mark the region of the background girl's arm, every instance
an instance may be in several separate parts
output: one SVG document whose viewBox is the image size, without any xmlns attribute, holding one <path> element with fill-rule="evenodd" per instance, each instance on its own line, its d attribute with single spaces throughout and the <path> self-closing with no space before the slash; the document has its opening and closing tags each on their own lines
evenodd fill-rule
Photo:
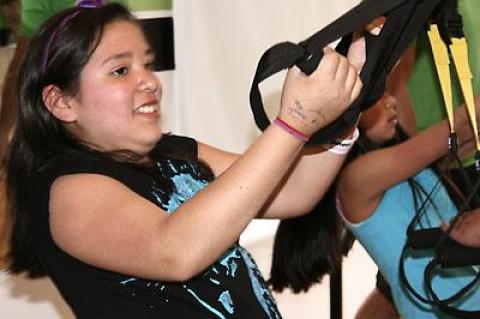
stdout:
<svg viewBox="0 0 480 319">
<path fill-rule="evenodd" d="M 418 172 L 448 153 L 448 143 L 449 129 L 447 121 L 443 121 L 418 134 L 398 145 L 370 152 L 356 159 L 345 168 L 341 175 L 339 185 L 339 194 L 344 210 L 345 216 L 352 222 L 357 223 L 369 217 L 378 204 L 385 190 L 396 184 L 413 176 Z M 466 145 L 473 146 L 471 142 L 472 135 L 464 107 L 456 110 L 456 124 L 459 146 L 464 149 Z M 476 98 L 477 110 L 480 103 L 480 99 Z"/>
</svg>

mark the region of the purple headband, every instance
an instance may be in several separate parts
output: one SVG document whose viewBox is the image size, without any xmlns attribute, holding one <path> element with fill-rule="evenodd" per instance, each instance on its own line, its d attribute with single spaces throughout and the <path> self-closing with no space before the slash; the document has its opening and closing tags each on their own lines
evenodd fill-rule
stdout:
<svg viewBox="0 0 480 319">
<path fill-rule="evenodd" d="M 80 13 L 82 9 L 92 9 L 100 7 L 104 5 L 104 0 L 76 0 L 76 9 L 66 16 L 63 19 L 52 34 L 49 39 L 47 44 L 45 48 L 41 66 L 43 75 L 47 71 L 48 62 L 51 46 L 58 34 L 65 26 L 65 25 Z"/>
<path fill-rule="evenodd" d="M 103 0 L 77 0 L 76 2 L 76 6 L 82 8 L 96 8 L 104 5 L 105 4 Z"/>
</svg>

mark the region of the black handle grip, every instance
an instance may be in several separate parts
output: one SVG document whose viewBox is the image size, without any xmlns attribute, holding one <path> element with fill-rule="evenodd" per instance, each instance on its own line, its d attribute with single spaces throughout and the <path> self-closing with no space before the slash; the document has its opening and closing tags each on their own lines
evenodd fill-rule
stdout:
<svg viewBox="0 0 480 319">
<path fill-rule="evenodd" d="M 476 248 L 465 246 L 454 241 L 450 240 L 448 244 L 440 246 L 437 250 L 437 256 L 439 260 L 440 265 L 444 268 L 464 267 L 465 266 L 480 265 L 480 248 Z"/>
<path fill-rule="evenodd" d="M 414 230 L 408 234 L 408 242 L 411 248 L 416 250 L 427 249 L 436 249 L 436 254 L 440 265 L 444 268 L 449 268 L 476 265 L 480 265 L 480 248 L 475 248 L 463 245 L 457 242 L 450 237 L 444 238 L 447 235 L 439 228 L 426 229 Z M 443 238 L 445 241 L 436 247 Z"/>
<path fill-rule="evenodd" d="M 415 230 L 408 234 L 408 240 L 409 244 L 412 248 L 416 250 L 423 249 L 433 249 L 439 241 L 445 234 L 440 228 L 431 228 L 429 229 L 423 229 Z"/>
</svg>

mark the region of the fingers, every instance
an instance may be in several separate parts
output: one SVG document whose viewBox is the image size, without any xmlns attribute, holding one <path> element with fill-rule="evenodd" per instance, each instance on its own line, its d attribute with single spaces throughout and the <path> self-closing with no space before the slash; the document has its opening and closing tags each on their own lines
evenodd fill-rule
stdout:
<svg viewBox="0 0 480 319">
<path fill-rule="evenodd" d="M 443 223 L 440 225 L 440 229 L 444 232 L 447 232 L 450 226 L 450 224 L 448 223 Z"/>
<path fill-rule="evenodd" d="M 450 234 L 451 237 L 458 242 L 465 245 L 475 247 L 480 247 L 480 212 L 477 210 L 469 213 L 463 214 L 458 217 L 454 226 Z"/>
<path fill-rule="evenodd" d="M 354 86 L 351 92 L 350 101 L 354 101 L 359 95 L 363 86 L 363 82 L 362 81 L 358 75 L 355 75 L 355 81 Z"/>
<path fill-rule="evenodd" d="M 344 85 L 344 89 L 349 93 L 349 102 L 351 102 L 357 98 L 363 86 L 363 84 L 359 76 L 357 67 L 353 66 L 349 61 L 349 60 L 341 56 L 338 65 L 336 73 L 335 80 Z"/>
<path fill-rule="evenodd" d="M 349 72 L 354 71 L 354 75 L 356 73 L 355 69 L 353 67 L 346 58 L 342 57 L 341 56 L 340 61 L 337 70 L 335 79 L 336 78 L 339 82 L 343 82 L 346 83 L 348 76 Z"/>
<path fill-rule="evenodd" d="M 354 38 L 354 39 L 350 45 L 347 55 L 347 57 L 350 63 L 354 66 L 357 71 L 359 74 L 364 65 L 366 60 L 366 48 L 365 37 L 363 36 L 358 36 L 357 34 L 357 38 Z"/>
<path fill-rule="evenodd" d="M 347 59 L 330 48 L 327 47 L 317 69 L 309 76 L 305 75 L 295 66 L 290 69 L 285 80 L 282 94 L 281 105 L 279 116 L 286 121 L 293 127 L 308 135 L 312 135 L 317 131 L 330 123 L 341 115 L 358 95 L 362 87 L 362 84 L 357 72 Z"/>
<path fill-rule="evenodd" d="M 317 69 L 313 72 L 311 76 L 314 77 L 318 76 L 323 77 L 330 80 L 334 80 L 336 77 L 337 71 L 341 63 L 342 57 L 341 55 L 337 53 L 332 49 L 328 47 L 323 48 L 324 55 L 319 64 Z"/>
<path fill-rule="evenodd" d="M 346 90 L 349 97 L 348 102 L 350 103 L 357 98 L 361 91 L 363 84 L 358 74 L 358 69 L 350 63 L 348 59 L 338 53 L 330 48 L 326 47 L 324 50 L 324 56 L 321 61 L 318 68 L 312 76 L 326 77 L 327 79 L 335 82 L 342 86 L 343 89 Z"/>
<path fill-rule="evenodd" d="M 345 89 L 350 92 L 350 96 L 349 101 L 352 102 L 357 98 L 360 93 L 363 86 L 363 83 L 357 73 L 357 69 L 352 66 L 349 66 L 348 73 L 347 71 L 345 82 Z"/>
<path fill-rule="evenodd" d="M 460 243 L 465 244 L 465 225 L 462 225 L 460 221 L 461 220 L 457 221 L 455 225 L 449 234 L 451 238 Z"/>
<path fill-rule="evenodd" d="M 289 69 L 289 73 L 293 74 L 291 75 L 293 76 L 297 76 L 303 74 L 301 70 L 295 65 Z"/>
<path fill-rule="evenodd" d="M 355 86 L 355 82 L 357 81 L 358 76 L 355 68 L 349 66 L 348 70 L 346 73 L 345 84 L 345 88 L 348 90 L 353 90 L 351 89 Z"/>
<path fill-rule="evenodd" d="M 352 41 L 349 48 L 347 56 L 350 62 L 356 69 L 359 74 L 364 65 L 366 60 L 366 46 L 364 33 L 366 31 L 373 35 L 378 36 L 380 33 L 386 20 L 384 16 L 376 19 L 364 27 L 361 31 L 357 31 L 353 32 Z"/>
<path fill-rule="evenodd" d="M 335 51 L 328 47 L 324 47 L 324 55 L 319 64 L 317 69 L 311 76 L 315 77 L 318 76 L 325 77 L 328 79 L 337 81 L 341 82 L 345 82 L 350 81 L 347 83 L 354 84 L 354 78 L 358 73 L 356 68 L 350 63 L 348 59 Z M 346 87 L 352 87 L 347 84 Z M 351 71 L 355 71 L 354 73 L 350 73 Z M 352 78 L 349 79 L 350 75 Z"/>
</svg>

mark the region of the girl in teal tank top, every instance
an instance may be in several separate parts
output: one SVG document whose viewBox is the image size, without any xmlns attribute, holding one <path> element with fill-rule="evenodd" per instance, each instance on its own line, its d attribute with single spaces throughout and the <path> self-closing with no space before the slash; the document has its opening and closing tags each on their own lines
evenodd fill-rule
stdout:
<svg viewBox="0 0 480 319">
<path fill-rule="evenodd" d="M 337 255 L 345 251 L 344 232 L 338 230 L 336 240 L 331 240 L 330 251 L 318 248 L 314 251 L 319 255 L 313 256 L 311 247 L 324 247 L 318 243 L 326 238 L 319 234 L 324 228 L 328 217 L 338 211 L 346 226 L 363 246 L 375 262 L 391 288 L 396 309 L 402 318 L 451 318 L 430 305 L 418 301 L 403 287 L 399 275 L 400 256 L 407 239 L 406 231 L 419 206 L 433 189 L 425 213 L 420 222 L 423 228 L 438 227 L 450 221 L 457 213 L 457 209 L 446 188 L 438 182 L 439 177 L 429 166 L 448 154 L 449 125 L 444 121 L 409 139 L 398 126 L 395 107 L 398 102 L 387 93 L 377 104 L 363 113 L 360 122 L 360 137 L 337 181 L 337 191 L 330 192 L 330 198 L 324 197 L 317 213 L 303 219 L 304 232 L 290 237 L 286 233 L 287 227 L 277 233 L 272 270 L 272 282 L 281 288 L 287 287 L 307 289 L 325 273 L 327 263 L 332 270 L 342 261 Z M 465 286 L 477 273 L 477 269 L 465 267 L 442 273 L 434 282 L 435 291 L 442 297 L 449 297 Z M 407 277 L 410 283 L 421 295 L 425 296 L 423 273 L 433 254 L 426 254 L 406 259 Z M 456 113 L 456 125 L 462 153 L 473 149 L 472 137 L 464 108 L 459 108 Z M 282 273 L 274 272 L 279 268 L 277 256 L 287 254 L 294 241 L 298 244 L 302 239 L 303 245 L 295 246 L 307 254 L 300 265 L 298 256 L 303 252 L 295 251 L 296 256 L 281 266 L 288 270 Z M 478 310 L 480 303 L 480 289 L 475 290 L 455 306 L 467 310 Z M 478 218 L 470 218 L 469 231 L 453 233 L 454 238 L 463 243 L 480 229 Z M 480 248 L 480 241 L 469 243 Z M 480 216 L 480 212 L 474 211 L 470 216 Z M 308 237 L 309 231 L 317 235 Z M 319 261 L 323 259 L 323 266 L 319 267 Z"/>
</svg>

